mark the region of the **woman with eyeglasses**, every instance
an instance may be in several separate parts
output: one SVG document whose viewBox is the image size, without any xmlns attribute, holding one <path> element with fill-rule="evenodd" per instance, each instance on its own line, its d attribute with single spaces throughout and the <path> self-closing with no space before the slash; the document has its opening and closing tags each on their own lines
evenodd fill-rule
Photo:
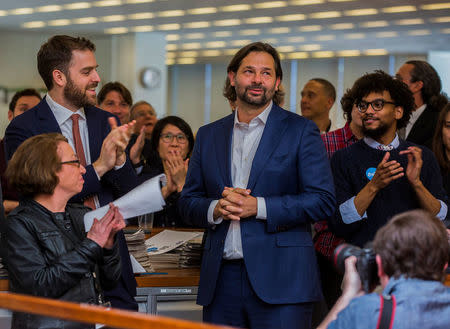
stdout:
<svg viewBox="0 0 450 329">
<path fill-rule="evenodd" d="M 82 175 L 85 171 L 65 137 L 57 133 L 34 136 L 25 141 L 17 150 L 8 164 L 6 174 L 10 182 L 22 197 L 18 207 L 8 215 L 2 237 L 2 248 L 9 275 L 10 290 L 17 293 L 81 303 L 104 304 L 102 289 L 112 289 L 118 281 L 121 273 L 119 252 L 115 238 L 116 233 L 125 226 L 123 218 L 116 207 L 112 205 L 107 213 L 100 221 L 96 220 L 86 235 L 83 218 L 85 213 L 91 209 L 79 204 L 68 204 L 70 198 L 81 191 L 84 183 Z M 94 328 L 94 326 L 31 314 L 13 313 L 12 328 Z"/>
<path fill-rule="evenodd" d="M 437 159 L 440 166 L 441 172 L 443 179 L 443 184 L 448 196 L 450 196 L 450 103 L 448 103 L 441 111 L 439 116 L 433 141 L 433 151 Z"/>
<path fill-rule="evenodd" d="M 164 173 L 167 179 L 167 183 L 163 186 L 161 191 L 166 202 L 166 206 L 162 211 L 155 213 L 153 225 L 157 227 L 186 226 L 182 223 L 178 213 L 176 204 L 185 182 L 188 166 L 188 161 L 194 145 L 194 137 L 190 127 L 182 118 L 175 116 L 167 116 L 157 122 L 153 130 L 151 140 L 151 160 L 144 164 L 141 176 L 143 180 L 148 179 L 157 175 Z"/>
</svg>

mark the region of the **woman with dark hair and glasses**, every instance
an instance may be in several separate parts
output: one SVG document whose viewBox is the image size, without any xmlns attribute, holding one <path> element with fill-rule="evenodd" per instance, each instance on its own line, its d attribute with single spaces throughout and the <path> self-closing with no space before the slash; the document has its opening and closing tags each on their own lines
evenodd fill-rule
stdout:
<svg viewBox="0 0 450 329">
<path fill-rule="evenodd" d="M 450 196 L 450 103 L 448 103 L 442 110 L 439 116 L 433 140 L 433 151 L 439 163 L 443 179 L 443 184 L 448 196 Z"/>
<path fill-rule="evenodd" d="M 80 204 L 68 204 L 69 199 L 81 191 L 84 183 L 82 175 L 85 171 L 65 137 L 57 133 L 34 136 L 25 141 L 17 150 L 9 162 L 6 174 L 11 184 L 22 197 L 18 207 L 8 215 L 2 238 L 2 246 L 5 253 L 5 261 L 9 274 L 10 290 L 14 292 L 80 303 L 103 304 L 102 289 L 113 289 L 121 276 L 120 258 L 115 236 L 118 231 L 125 227 L 125 223 L 117 208 L 112 205 L 106 215 L 100 220 L 95 220 L 89 232 L 85 233 L 83 217 L 90 209 Z M 13 313 L 12 328 L 95 328 L 92 326 L 43 316 L 20 313 Z"/>
<path fill-rule="evenodd" d="M 189 160 L 194 144 L 194 137 L 190 127 L 182 118 L 175 116 L 167 116 L 157 122 L 153 130 L 151 140 L 151 160 L 145 163 L 142 170 L 141 179 L 145 180 L 160 174 L 165 173 L 167 179 L 167 183 L 162 189 L 162 193 L 167 205 L 162 211 L 155 213 L 153 225 L 158 227 L 185 226 L 182 222 L 178 213 L 176 203 L 178 199 L 185 182 Z"/>
</svg>

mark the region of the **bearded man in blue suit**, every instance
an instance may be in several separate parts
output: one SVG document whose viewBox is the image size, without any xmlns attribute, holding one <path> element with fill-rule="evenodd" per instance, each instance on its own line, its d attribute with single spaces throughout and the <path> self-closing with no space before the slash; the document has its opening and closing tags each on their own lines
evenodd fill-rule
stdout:
<svg viewBox="0 0 450 329">
<path fill-rule="evenodd" d="M 203 313 L 204 321 L 241 327 L 258 328 L 311 328 L 312 303 L 322 298 L 317 267 L 310 230 L 312 221 L 328 217 L 334 212 L 335 202 L 333 181 L 323 144 L 316 126 L 313 122 L 281 108 L 274 102 L 280 99 L 279 87 L 282 79 L 282 71 L 278 53 L 272 46 L 259 42 L 247 45 L 238 51 L 228 66 L 228 76 L 223 94 L 231 101 L 236 101 L 237 109 L 231 115 L 201 128 L 198 133 L 185 184 L 179 200 L 180 211 L 185 220 L 193 225 L 207 227 L 207 237 L 205 242 L 197 303 L 204 306 Z"/>
<path fill-rule="evenodd" d="M 137 185 L 137 177 L 129 159 L 124 152 L 132 131 L 125 126 L 117 127 L 118 118 L 96 107 L 96 94 L 95 89 L 100 81 L 95 56 L 95 46 L 89 39 L 58 35 L 51 38 L 41 46 L 37 56 L 38 70 L 48 90 L 47 94 L 37 106 L 25 112 L 23 117 L 16 117 L 7 128 L 5 134 L 5 145 L 7 157 L 10 158 L 22 142 L 35 135 L 52 132 L 62 133 L 76 152 L 85 169 L 83 190 L 70 201 L 74 202 L 83 202 L 92 208 L 103 206 L 111 202 L 120 194 L 126 193 Z M 105 291 L 105 298 L 115 307 L 137 311 L 138 306 L 134 298 L 136 294 L 136 283 L 132 269 L 128 249 L 122 232 L 118 232 L 117 237 L 121 259 L 122 274 L 118 284 L 114 289 Z"/>
</svg>

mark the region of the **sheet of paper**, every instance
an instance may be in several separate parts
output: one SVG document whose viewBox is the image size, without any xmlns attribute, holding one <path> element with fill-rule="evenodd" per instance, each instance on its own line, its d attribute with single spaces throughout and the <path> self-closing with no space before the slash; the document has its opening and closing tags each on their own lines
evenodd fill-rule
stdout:
<svg viewBox="0 0 450 329">
<path fill-rule="evenodd" d="M 202 235 L 202 232 L 190 232 L 169 230 L 165 230 L 146 240 L 145 243 L 150 256 L 164 253 L 174 249 L 192 239 Z"/>
<path fill-rule="evenodd" d="M 128 193 L 113 202 L 114 205 L 118 207 L 125 220 L 134 217 L 162 210 L 165 203 L 160 190 L 160 179 L 166 175 L 162 174 L 146 181 L 132 190 Z M 100 219 L 105 215 L 109 208 L 109 205 L 107 205 L 89 212 L 84 215 L 84 221 L 86 232 L 89 231 L 92 225 L 94 218 Z"/>
</svg>

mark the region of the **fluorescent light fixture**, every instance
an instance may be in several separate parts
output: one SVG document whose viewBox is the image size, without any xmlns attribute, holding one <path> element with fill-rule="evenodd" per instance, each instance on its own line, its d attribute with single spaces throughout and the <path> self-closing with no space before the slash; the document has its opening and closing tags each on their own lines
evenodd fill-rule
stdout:
<svg viewBox="0 0 450 329">
<path fill-rule="evenodd" d="M 318 51 L 320 52 L 316 52 L 312 53 L 312 57 L 317 58 L 329 58 L 334 56 L 334 52 L 332 51 Z"/>
<path fill-rule="evenodd" d="M 364 51 L 364 54 L 370 56 L 378 56 L 387 55 L 388 53 L 389 52 L 385 49 L 368 49 Z"/>
<path fill-rule="evenodd" d="M 205 44 L 206 48 L 222 48 L 226 46 L 226 42 L 224 41 L 211 41 L 213 42 L 208 42 Z"/>
<path fill-rule="evenodd" d="M 189 9 L 186 11 L 190 14 L 195 15 L 208 14 L 212 14 L 217 12 L 218 11 L 217 8 L 213 7 L 206 7 L 202 8 L 197 8 Z"/>
<path fill-rule="evenodd" d="M 304 42 L 305 40 L 305 38 L 301 36 L 293 36 L 295 37 L 291 37 L 287 38 L 288 42 L 293 43 L 297 43 Z"/>
<path fill-rule="evenodd" d="M 302 14 L 292 14 L 288 15 L 284 15 L 275 17 L 276 20 L 279 21 L 285 22 L 292 21 L 297 21 L 304 20 L 306 19 L 306 15 Z"/>
<path fill-rule="evenodd" d="M 430 35 L 431 33 L 431 31 L 427 29 L 422 29 L 418 30 L 412 30 L 407 32 L 408 35 L 413 36 L 421 36 Z"/>
<path fill-rule="evenodd" d="M 46 23 L 42 21 L 31 21 L 29 22 L 23 23 L 22 26 L 24 28 L 38 28 L 45 27 L 46 25 Z"/>
<path fill-rule="evenodd" d="M 185 13 L 185 11 L 183 10 L 170 10 L 166 11 L 162 11 L 157 13 L 157 16 L 160 17 L 179 17 L 184 15 Z"/>
<path fill-rule="evenodd" d="M 72 3 L 63 5 L 64 9 L 69 10 L 77 10 L 91 8 L 91 3 L 87 2 L 75 2 L 77 3 Z"/>
<path fill-rule="evenodd" d="M 102 7 L 117 6 L 122 4 L 122 1 L 120 0 L 104 0 L 100 1 L 97 1 L 93 2 L 93 5 L 97 7 Z"/>
<path fill-rule="evenodd" d="M 258 35 L 262 32 L 258 29 L 247 29 L 246 30 L 242 30 L 238 33 L 241 35 L 248 36 L 257 35 Z"/>
<path fill-rule="evenodd" d="M 289 4 L 294 6 L 295 5 L 301 6 L 306 5 L 321 4 L 325 2 L 324 0 L 292 0 L 294 1 L 290 1 Z"/>
<path fill-rule="evenodd" d="M 337 52 L 337 56 L 342 57 L 349 57 L 360 56 L 361 52 L 358 50 L 342 50 Z"/>
<path fill-rule="evenodd" d="M 380 32 L 376 33 L 376 37 L 379 38 L 388 38 L 397 37 L 398 35 L 398 33 L 394 31 L 387 31 L 383 32 Z"/>
<path fill-rule="evenodd" d="M 173 59 L 166 59 L 165 64 L 168 66 L 174 65 L 175 64 L 175 60 Z"/>
<path fill-rule="evenodd" d="M 311 32 L 320 31 L 322 30 L 322 26 L 320 25 L 305 25 L 307 26 L 302 26 L 298 28 L 300 32 Z"/>
<path fill-rule="evenodd" d="M 128 32 L 128 28 L 124 27 L 114 27 L 112 28 L 108 28 L 104 30 L 104 33 L 109 34 L 124 34 Z"/>
<path fill-rule="evenodd" d="M 158 25 L 158 29 L 161 30 L 165 31 L 174 30 L 179 30 L 181 28 L 180 24 L 174 23 L 170 24 L 164 24 Z"/>
<path fill-rule="evenodd" d="M 131 28 L 131 31 L 136 32 L 149 32 L 154 31 L 154 27 L 149 25 L 144 25 L 142 26 L 136 26 Z"/>
<path fill-rule="evenodd" d="M 175 44 L 167 44 L 166 47 L 165 47 L 167 51 L 174 51 L 178 49 L 178 46 Z"/>
<path fill-rule="evenodd" d="M 211 26 L 211 23 L 207 21 L 197 21 L 199 22 L 194 22 L 184 23 L 183 26 L 185 28 L 207 28 Z"/>
<path fill-rule="evenodd" d="M 436 4 L 431 4 L 423 5 L 422 4 L 421 9 L 426 10 L 435 10 L 450 9 L 450 3 L 434 3 Z"/>
<path fill-rule="evenodd" d="M 287 2 L 285 1 L 270 1 L 272 2 L 267 2 L 255 3 L 253 6 L 254 8 L 259 9 L 265 9 L 276 8 L 285 7 L 287 6 Z"/>
<path fill-rule="evenodd" d="M 336 38 L 336 36 L 334 35 L 319 35 L 314 38 L 314 40 L 321 41 L 328 41 L 335 40 Z"/>
<path fill-rule="evenodd" d="M 241 47 L 246 45 L 252 42 L 252 40 L 232 40 L 231 43 L 231 45 L 237 47 Z"/>
<path fill-rule="evenodd" d="M 106 22 L 114 22 L 123 21 L 127 18 L 123 15 L 111 15 L 109 16 L 104 16 L 100 18 L 101 21 Z"/>
<path fill-rule="evenodd" d="M 9 14 L 12 15 L 21 15 L 32 14 L 34 12 L 33 8 L 19 8 L 15 9 L 9 10 Z"/>
<path fill-rule="evenodd" d="M 436 23 L 450 23 L 450 16 L 445 16 L 447 17 L 438 17 L 431 19 L 431 22 Z"/>
<path fill-rule="evenodd" d="M 309 57 L 308 53 L 304 52 L 294 52 L 296 53 L 291 53 L 286 56 L 290 59 L 305 59 Z"/>
<path fill-rule="evenodd" d="M 417 10 L 415 6 L 396 6 L 392 7 L 387 7 L 382 9 L 383 12 L 386 13 L 396 13 L 409 12 L 413 12 Z"/>
<path fill-rule="evenodd" d="M 362 33 L 352 33 L 344 35 L 344 38 L 347 39 L 353 40 L 362 39 L 366 37 L 366 34 Z"/>
<path fill-rule="evenodd" d="M 335 3 L 342 2 L 347 2 L 358 1 L 356 0 L 328 0 L 328 2 L 337 2 Z"/>
<path fill-rule="evenodd" d="M 323 19 L 332 18 L 341 17 L 341 13 L 338 11 L 329 11 L 325 12 L 318 12 L 309 14 L 309 17 L 313 19 Z"/>
<path fill-rule="evenodd" d="M 219 8 L 221 11 L 226 12 L 245 11 L 249 10 L 251 9 L 251 5 L 247 4 L 239 4 L 235 5 L 223 6 Z"/>
<path fill-rule="evenodd" d="M 178 55 L 174 52 L 167 52 L 166 54 L 166 58 L 174 58 Z"/>
<path fill-rule="evenodd" d="M 359 25 L 362 27 L 367 28 L 376 28 L 389 26 L 389 23 L 386 21 L 381 20 L 379 21 L 371 21 L 363 22 Z"/>
<path fill-rule="evenodd" d="M 195 64 L 196 60 L 195 58 L 180 58 L 177 60 L 177 64 Z"/>
<path fill-rule="evenodd" d="M 245 23 L 250 24 L 265 24 L 270 23 L 274 20 L 273 19 L 272 17 L 265 16 L 267 17 L 255 17 L 244 19 Z"/>
<path fill-rule="evenodd" d="M 278 52 L 291 52 L 295 51 L 295 47 L 291 45 L 287 46 L 279 46 L 276 48 Z"/>
<path fill-rule="evenodd" d="M 217 26 L 236 26 L 241 24 L 241 20 L 239 19 L 226 19 L 224 20 L 219 20 L 214 22 L 214 25 Z"/>
<path fill-rule="evenodd" d="M 182 47 L 180 48 L 189 50 L 192 49 L 200 49 L 202 48 L 200 43 L 198 42 L 194 42 L 196 43 L 185 43 L 180 46 Z"/>
<path fill-rule="evenodd" d="M 444 28 L 446 29 L 441 29 L 440 32 L 444 34 L 450 34 L 450 28 Z"/>
<path fill-rule="evenodd" d="M 128 4 L 134 4 L 149 3 L 156 1 L 154 0 L 126 0 L 124 1 Z"/>
<path fill-rule="evenodd" d="M 205 38 L 205 34 L 203 33 L 189 33 L 185 35 L 185 38 L 188 39 L 201 39 Z"/>
<path fill-rule="evenodd" d="M 37 7 L 36 10 L 38 12 L 55 12 L 63 10 L 61 5 L 48 5 L 46 6 Z"/>
<path fill-rule="evenodd" d="M 52 20 L 48 21 L 48 25 L 51 26 L 66 26 L 71 24 L 71 21 L 68 19 L 58 19 L 56 20 Z"/>
<path fill-rule="evenodd" d="M 167 35 L 166 36 L 166 41 L 176 41 L 180 40 L 180 35 L 176 34 L 169 34 Z"/>
<path fill-rule="evenodd" d="M 362 16 L 373 15 L 378 14 L 378 10 L 374 8 L 368 8 L 366 9 L 362 9 L 350 10 L 343 12 L 348 16 Z"/>
<path fill-rule="evenodd" d="M 334 24 L 330 25 L 330 28 L 334 30 L 340 30 L 353 29 L 355 27 L 353 23 L 336 23 L 338 24 Z"/>
<path fill-rule="evenodd" d="M 202 56 L 209 57 L 213 57 L 220 56 L 222 52 L 219 50 L 207 50 L 202 52 Z"/>
<path fill-rule="evenodd" d="M 291 28 L 287 27 L 278 27 L 274 28 L 268 29 L 268 33 L 275 34 L 282 34 L 289 33 L 291 32 Z"/>
<path fill-rule="evenodd" d="M 179 55 L 181 57 L 194 57 L 198 56 L 198 51 L 182 51 L 184 52 L 180 52 Z"/>
<path fill-rule="evenodd" d="M 424 20 L 420 18 L 415 18 L 417 19 L 406 19 L 398 20 L 394 22 L 397 25 L 415 25 L 424 24 Z"/>
<path fill-rule="evenodd" d="M 303 51 L 317 51 L 321 49 L 321 45 L 319 44 L 305 44 L 300 46 L 299 49 Z"/>
<path fill-rule="evenodd" d="M 99 22 L 97 17 L 83 17 L 81 18 L 77 18 L 73 20 L 73 23 L 76 24 L 91 24 Z"/>
<path fill-rule="evenodd" d="M 139 13 L 136 13 L 127 15 L 128 19 L 135 20 L 147 19 L 151 19 L 155 17 L 154 13 L 150 12 L 143 12 Z"/>
<path fill-rule="evenodd" d="M 3 10 L 0 10 L 0 16 L 7 16 L 7 11 Z"/>
<path fill-rule="evenodd" d="M 216 31 L 218 32 L 213 32 L 213 35 L 216 37 L 230 37 L 234 34 L 230 31 Z"/>
<path fill-rule="evenodd" d="M 240 50 L 236 48 L 234 49 L 227 49 L 223 51 L 225 55 L 229 56 L 233 56 Z"/>
</svg>

